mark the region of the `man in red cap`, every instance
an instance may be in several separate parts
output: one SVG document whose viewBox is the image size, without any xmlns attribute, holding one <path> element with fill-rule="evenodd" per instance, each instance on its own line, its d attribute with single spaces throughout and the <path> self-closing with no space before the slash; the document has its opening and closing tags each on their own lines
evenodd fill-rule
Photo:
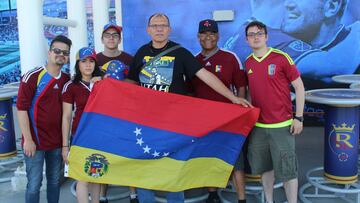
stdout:
<svg viewBox="0 0 360 203">
<path fill-rule="evenodd" d="M 109 23 L 104 26 L 102 34 L 102 42 L 104 45 L 104 51 L 101 52 L 97 54 L 97 60 L 99 64 L 100 68 L 102 66 L 106 63 L 112 60 L 117 60 L 128 66 L 131 64 L 133 57 L 129 54 L 119 49 L 119 45 L 121 42 L 121 37 L 122 27 L 112 23 Z"/>
<path fill-rule="evenodd" d="M 102 34 L 102 42 L 104 45 L 104 51 L 97 54 L 97 61 L 100 68 L 105 64 L 111 61 L 116 62 L 123 64 L 128 68 L 132 62 L 133 56 L 119 49 L 119 45 L 121 42 L 121 37 L 122 27 L 117 25 L 113 23 L 109 23 L 104 26 Z M 100 203 L 108 203 L 106 196 L 107 185 L 102 185 L 101 196 Z M 131 203 L 137 203 L 137 196 L 134 188 L 131 187 L 130 199 Z"/>
</svg>

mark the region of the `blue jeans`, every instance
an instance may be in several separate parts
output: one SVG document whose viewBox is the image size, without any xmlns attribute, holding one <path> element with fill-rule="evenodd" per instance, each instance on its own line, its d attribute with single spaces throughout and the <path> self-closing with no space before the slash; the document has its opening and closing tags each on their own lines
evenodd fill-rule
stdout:
<svg viewBox="0 0 360 203">
<path fill-rule="evenodd" d="M 25 202 L 28 203 L 39 203 L 40 189 L 43 177 L 43 165 L 45 159 L 46 167 L 47 189 L 47 203 L 59 203 L 60 184 L 60 180 L 62 161 L 61 148 L 56 149 L 47 151 L 37 150 L 34 157 L 25 156 L 26 172 L 28 182 L 26 187 Z"/>
<path fill-rule="evenodd" d="M 138 198 L 140 203 L 155 203 L 155 195 L 153 190 L 144 189 L 140 188 L 135 189 L 137 190 Z M 167 199 L 167 203 L 184 203 L 184 193 L 182 192 L 167 192 L 166 199 Z"/>
</svg>

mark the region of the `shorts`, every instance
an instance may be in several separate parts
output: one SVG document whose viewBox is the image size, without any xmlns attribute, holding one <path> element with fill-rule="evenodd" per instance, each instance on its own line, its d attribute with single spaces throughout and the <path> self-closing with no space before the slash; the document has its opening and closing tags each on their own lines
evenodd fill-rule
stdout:
<svg viewBox="0 0 360 203">
<path fill-rule="evenodd" d="M 245 152 L 241 151 L 235 163 L 234 168 L 235 171 L 244 171 L 245 165 L 244 153 Z"/>
<path fill-rule="evenodd" d="M 274 170 L 275 179 L 284 182 L 292 179 L 297 178 L 298 172 L 298 163 L 295 150 L 295 137 L 290 132 L 289 126 L 280 128 L 261 128 L 255 126 L 252 131 L 249 139 L 248 156 L 249 162 L 251 167 L 252 173 L 257 174 L 262 174 L 268 171 Z"/>
<path fill-rule="evenodd" d="M 235 171 L 245 171 L 246 167 L 246 163 L 248 166 L 248 161 L 246 157 L 247 157 L 248 145 L 248 139 L 246 139 L 243 145 L 241 152 L 240 152 L 238 157 L 235 163 L 234 168 Z"/>
</svg>

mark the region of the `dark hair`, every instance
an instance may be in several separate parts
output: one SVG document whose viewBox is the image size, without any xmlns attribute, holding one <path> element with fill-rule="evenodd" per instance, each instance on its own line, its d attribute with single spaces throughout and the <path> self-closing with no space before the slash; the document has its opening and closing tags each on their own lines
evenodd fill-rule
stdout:
<svg viewBox="0 0 360 203">
<path fill-rule="evenodd" d="M 70 50 L 72 43 L 72 41 L 68 38 L 67 37 L 62 35 L 60 35 L 56 36 L 52 41 L 51 40 L 50 47 L 51 50 L 52 46 L 55 42 L 59 42 L 67 44 L 69 46 L 69 50 Z"/>
<path fill-rule="evenodd" d="M 264 29 L 265 34 L 267 35 L 267 28 L 265 24 L 259 21 L 253 21 L 251 22 L 246 26 L 245 31 L 245 36 L 247 36 L 247 32 L 250 27 L 254 27 L 255 26 L 259 29 Z"/>
<path fill-rule="evenodd" d="M 170 25 L 170 21 L 167 15 L 162 13 L 156 13 L 152 15 L 151 15 L 148 20 L 148 25 L 150 25 L 150 22 L 152 18 L 159 17 L 163 17 L 167 19 L 169 27 Z"/>
<path fill-rule="evenodd" d="M 79 64 L 80 60 L 77 60 L 74 69 L 75 67 L 75 74 L 73 80 L 74 83 L 79 83 L 81 81 L 82 77 L 79 67 Z M 101 71 L 99 66 L 96 60 L 95 61 L 95 65 L 94 70 L 92 74 L 92 77 L 101 76 L 103 76 L 104 75 L 102 71 Z"/>
</svg>

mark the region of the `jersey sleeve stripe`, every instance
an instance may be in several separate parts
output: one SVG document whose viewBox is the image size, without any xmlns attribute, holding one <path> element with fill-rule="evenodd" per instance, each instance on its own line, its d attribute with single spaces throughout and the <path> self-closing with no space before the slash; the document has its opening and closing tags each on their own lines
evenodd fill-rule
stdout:
<svg viewBox="0 0 360 203">
<path fill-rule="evenodd" d="M 40 67 L 36 68 L 32 70 L 31 70 L 24 75 L 22 81 L 22 82 L 27 83 L 30 77 L 34 74 L 42 70 L 43 67 Z"/>
<path fill-rule="evenodd" d="M 68 88 L 71 83 L 72 85 L 72 81 L 71 80 L 66 83 L 65 84 L 62 91 L 62 94 L 67 91 Z"/>
<path fill-rule="evenodd" d="M 277 49 L 273 49 L 274 52 L 277 53 L 281 54 L 281 55 L 285 56 L 288 61 L 290 65 L 294 65 L 294 62 L 290 56 L 286 53 L 282 51 Z"/>
</svg>

